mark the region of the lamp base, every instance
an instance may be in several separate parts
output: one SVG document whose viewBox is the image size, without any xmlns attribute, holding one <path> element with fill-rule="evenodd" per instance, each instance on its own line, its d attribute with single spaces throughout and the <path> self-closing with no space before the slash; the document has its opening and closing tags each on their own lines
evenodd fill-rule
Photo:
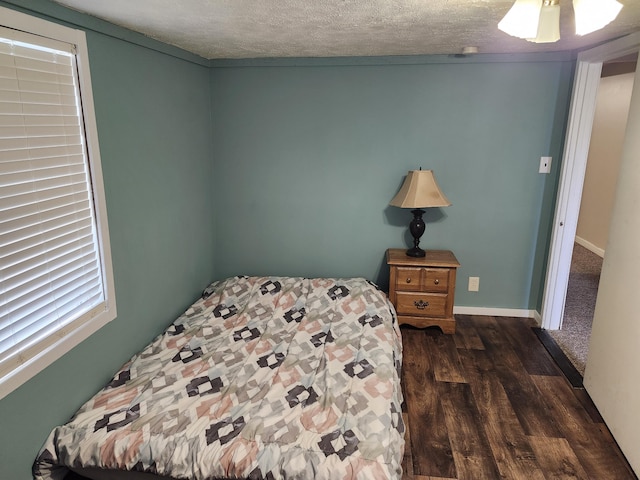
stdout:
<svg viewBox="0 0 640 480">
<path fill-rule="evenodd" d="M 425 223 L 422 218 L 424 210 L 420 209 L 415 209 L 411 211 L 414 216 L 409 226 L 410 232 L 413 237 L 414 243 L 413 247 L 407 250 L 406 255 L 412 257 L 424 257 L 426 252 L 419 247 L 420 236 L 421 237 L 425 230 Z"/>
<path fill-rule="evenodd" d="M 410 257 L 425 257 L 425 251 L 418 247 L 414 247 L 406 251 L 406 255 Z"/>
</svg>

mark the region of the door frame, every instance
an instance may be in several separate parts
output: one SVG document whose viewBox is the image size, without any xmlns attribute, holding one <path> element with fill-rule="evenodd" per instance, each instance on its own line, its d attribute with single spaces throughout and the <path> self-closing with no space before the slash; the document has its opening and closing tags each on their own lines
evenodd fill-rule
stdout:
<svg viewBox="0 0 640 480">
<path fill-rule="evenodd" d="M 557 197 L 543 297 L 541 317 L 541 326 L 545 329 L 556 330 L 561 328 L 565 303 L 572 255 L 579 213 L 598 90 L 603 62 L 640 51 L 640 31 L 632 34 L 585 51 L 578 54 L 571 102 Z"/>
</svg>

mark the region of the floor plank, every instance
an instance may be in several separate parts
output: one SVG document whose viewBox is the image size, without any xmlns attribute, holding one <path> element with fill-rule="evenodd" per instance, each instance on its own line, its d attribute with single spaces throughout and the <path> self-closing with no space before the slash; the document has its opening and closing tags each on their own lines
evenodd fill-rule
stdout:
<svg viewBox="0 0 640 480">
<path fill-rule="evenodd" d="M 584 388 L 580 387 L 581 388 L 574 388 L 573 391 L 574 394 L 580 402 L 591 418 L 594 423 L 605 423 L 590 397 Z"/>
<path fill-rule="evenodd" d="M 457 348 L 476 350 L 484 350 L 484 345 L 476 330 L 475 326 L 471 317 L 467 315 L 456 315 L 456 333 L 453 337 Z"/>
<path fill-rule="evenodd" d="M 499 478 L 499 472 L 476 407 L 469 384 L 441 382 L 438 386 L 447 425 L 458 477 L 458 479 Z"/>
<path fill-rule="evenodd" d="M 554 472 L 553 479 L 564 480 L 588 480 L 589 478 L 566 439 L 562 438 L 536 437 L 530 437 L 529 441 L 535 453 L 538 462 L 544 470 Z"/>
<path fill-rule="evenodd" d="M 405 396 L 411 436 L 409 443 L 412 449 L 412 466 L 414 475 L 435 476 L 455 478 L 456 472 L 448 433 L 432 367 L 431 356 L 427 349 L 427 335 L 424 331 L 416 330 L 407 330 L 408 335 L 403 335 L 404 348 L 409 350 L 410 354 L 405 356 L 403 364 L 403 380 L 405 384 Z"/>
<path fill-rule="evenodd" d="M 537 462 L 530 444 L 505 392 L 502 384 L 496 376 L 491 362 L 484 351 L 460 351 L 462 362 L 465 366 L 471 388 L 477 403 L 477 408 L 502 478 L 529 478 L 539 480 L 545 480 L 544 475 Z"/>
<path fill-rule="evenodd" d="M 402 378 L 405 395 L 403 410 L 407 425 L 407 450 L 403 462 L 406 467 L 402 480 L 505 479 L 600 479 L 637 480 L 585 390 L 572 388 L 531 329 L 532 320 L 526 319 L 466 315 L 460 317 L 456 334 L 450 335 L 412 328 L 402 328 L 404 351 L 403 374 Z"/>
<path fill-rule="evenodd" d="M 628 478 L 631 473 L 629 467 L 618 460 L 616 452 L 617 447 L 606 438 L 600 430 L 600 425 L 593 423 L 589 415 L 572 393 L 571 388 L 565 379 L 537 376 L 534 380 L 545 399 L 552 415 L 565 419 L 561 426 L 564 436 L 570 443 L 573 450 L 590 478 Z"/>
<path fill-rule="evenodd" d="M 438 382 L 446 382 L 465 383 L 464 374 L 457 351 L 456 345 L 451 335 L 443 335 L 439 332 L 434 330 L 431 335 L 427 336 L 427 347 L 431 357 L 438 360 L 433 362 L 434 379 Z"/>
<path fill-rule="evenodd" d="M 554 360 L 549 355 L 545 355 L 545 347 L 537 338 L 531 327 L 535 325 L 535 321 L 527 322 L 526 319 L 520 319 L 509 317 L 501 317 L 496 319 L 499 327 L 505 334 L 509 340 L 526 371 L 531 375 L 540 375 L 559 376 L 563 374 Z"/>
<path fill-rule="evenodd" d="M 479 334 L 485 345 L 485 349 L 494 366 L 496 375 L 505 390 L 514 411 L 527 435 L 557 437 L 561 436 L 557 426 L 556 421 L 553 417 L 540 415 L 546 408 L 541 396 L 527 371 L 522 364 L 509 338 L 494 319 L 493 322 L 484 321 L 484 327 L 478 330 Z"/>
</svg>

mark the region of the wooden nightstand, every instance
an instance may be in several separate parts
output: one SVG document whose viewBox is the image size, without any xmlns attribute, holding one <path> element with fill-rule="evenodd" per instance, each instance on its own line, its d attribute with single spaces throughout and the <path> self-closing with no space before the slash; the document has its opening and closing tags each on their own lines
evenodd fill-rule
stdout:
<svg viewBox="0 0 640 480">
<path fill-rule="evenodd" d="M 398 316 L 399 324 L 408 324 L 418 327 L 438 326 L 444 333 L 455 333 L 455 319 L 453 313 L 456 274 L 456 270 L 460 265 L 453 253 L 445 250 L 426 250 L 426 257 L 417 258 L 406 256 L 406 249 L 387 249 L 387 263 L 390 267 L 390 274 L 389 297 L 395 308 Z"/>
</svg>

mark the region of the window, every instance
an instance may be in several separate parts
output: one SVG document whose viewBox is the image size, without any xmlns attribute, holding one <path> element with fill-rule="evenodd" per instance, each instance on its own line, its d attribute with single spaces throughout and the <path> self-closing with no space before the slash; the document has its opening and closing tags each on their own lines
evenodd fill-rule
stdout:
<svg viewBox="0 0 640 480">
<path fill-rule="evenodd" d="M 105 204 L 84 32 L 65 27 L 0 7 L 0 394 L 2 398 L 115 317 L 116 313 Z"/>
</svg>

